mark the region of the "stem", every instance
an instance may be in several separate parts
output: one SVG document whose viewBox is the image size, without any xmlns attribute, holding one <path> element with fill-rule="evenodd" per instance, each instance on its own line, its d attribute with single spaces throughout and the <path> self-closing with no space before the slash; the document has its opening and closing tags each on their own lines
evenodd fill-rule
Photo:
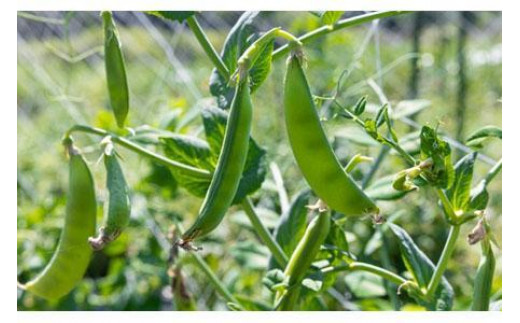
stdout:
<svg viewBox="0 0 520 323">
<path fill-rule="evenodd" d="M 414 166 L 416 162 L 414 158 L 408 153 L 397 143 L 392 140 L 386 139 L 385 141 L 404 158 L 407 162 L 413 166 Z"/>
<path fill-rule="evenodd" d="M 346 108 L 345 108 L 334 98 L 332 98 L 334 104 L 335 104 L 342 110 L 340 111 L 344 113 L 348 116 L 346 117 L 351 119 L 359 125 L 364 128 L 365 126 L 365 122 L 361 119 Z"/>
<path fill-rule="evenodd" d="M 396 274 L 386 269 L 370 264 L 362 262 L 353 262 L 348 265 L 334 267 L 330 267 L 323 270 L 324 273 L 328 273 L 346 271 L 364 271 L 372 273 L 388 281 L 397 285 L 401 285 L 407 282 L 407 280 Z"/>
<path fill-rule="evenodd" d="M 398 275 L 387 270 L 383 268 L 379 267 L 367 263 L 357 262 L 353 263 L 349 265 L 351 271 L 360 270 L 372 273 L 381 277 L 384 279 L 389 281 L 397 285 L 400 285 L 406 283 L 406 280 Z"/>
<path fill-rule="evenodd" d="M 344 19 L 340 20 L 332 26 L 329 25 L 318 28 L 301 36 L 296 39 L 304 44 L 311 42 L 316 39 L 329 33 L 349 27 L 355 26 L 367 22 L 377 19 L 382 18 L 399 15 L 405 13 L 405 11 L 384 11 L 380 12 L 375 12 Z M 280 58 L 284 56 L 288 53 L 290 49 L 290 45 L 284 45 L 274 51 L 272 55 L 272 59 L 275 60 Z"/>
<path fill-rule="evenodd" d="M 445 192 L 440 188 L 435 188 L 437 194 L 450 220 L 450 221 L 455 222 L 457 218 L 457 215 L 456 215 L 452 205 L 447 196 Z"/>
<path fill-rule="evenodd" d="M 252 43 L 241 55 L 238 60 L 238 65 L 239 73 L 246 73 L 251 67 L 265 47 L 268 44 L 276 38 L 280 36 L 286 38 L 289 33 L 285 32 L 281 33 L 281 27 L 276 27 L 266 32 Z M 291 37 L 295 37 L 291 35 Z"/>
<path fill-rule="evenodd" d="M 284 252 L 267 229 L 262 223 L 259 217 L 255 211 L 252 202 L 247 196 L 242 202 L 242 206 L 252 225 L 255 231 L 261 239 L 271 252 L 273 256 L 280 266 L 283 268 L 288 264 L 288 259 Z"/>
<path fill-rule="evenodd" d="M 208 265 L 202 258 L 200 255 L 195 252 L 190 252 L 191 255 L 198 265 L 200 269 L 204 272 L 214 286 L 217 292 L 228 302 L 230 302 L 242 307 L 241 303 L 237 300 L 223 284 Z"/>
<path fill-rule="evenodd" d="M 227 67 L 219 55 L 210 41 L 194 15 L 193 15 L 186 19 L 187 24 L 192 31 L 207 55 L 226 82 L 229 81 L 230 73 Z"/>
<path fill-rule="evenodd" d="M 276 309 L 280 311 L 292 311 L 296 305 L 298 299 L 300 294 L 301 287 L 299 286 L 294 286 L 292 289 L 288 290 L 286 294 L 282 296 L 282 299 L 281 299 L 279 304 Z"/>
<path fill-rule="evenodd" d="M 145 156 L 165 166 L 177 169 L 195 177 L 207 179 L 212 177 L 210 172 L 175 161 L 146 149 L 135 143 L 129 140 L 111 133 L 102 129 L 81 125 L 75 125 L 65 133 L 65 137 L 69 137 L 74 132 L 82 132 L 97 135 L 102 137 L 111 136 L 112 141 L 140 155 Z"/>
<path fill-rule="evenodd" d="M 500 159 L 489 171 L 486 175 L 484 179 L 486 186 L 492 181 L 497 174 L 501 171 L 502 167 L 502 159 Z"/>
<path fill-rule="evenodd" d="M 426 297 L 431 299 L 433 296 L 443 276 L 443 274 L 447 266 L 448 261 L 452 254 L 454 250 L 455 244 L 460 232 L 460 225 L 452 225 L 444 248 L 440 258 L 430 281 L 427 288 Z"/>
</svg>

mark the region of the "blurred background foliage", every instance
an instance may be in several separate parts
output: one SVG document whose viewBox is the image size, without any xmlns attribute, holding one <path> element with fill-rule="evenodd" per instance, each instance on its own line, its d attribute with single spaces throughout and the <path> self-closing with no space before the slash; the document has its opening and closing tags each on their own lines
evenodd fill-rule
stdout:
<svg viewBox="0 0 520 323">
<path fill-rule="evenodd" d="M 378 83 L 394 107 L 404 100 L 424 99 L 432 103 L 412 118 L 418 123 L 436 126 L 452 138 L 462 141 L 474 130 L 488 124 L 501 126 L 502 65 L 501 50 L 501 14 L 497 12 L 424 12 L 404 15 L 336 32 L 305 46 L 308 60 L 308 75 L 315 95 L 333 96 L 339 76 L 347 69 L 351 72 L 343 80 L 338 95 L 339 101 L 346 105 L 352 104 L 362 95 L 368 95 L 368 104 L 379 104 L 378 97 L 366 82 L 371 79 Z M 99 15 L 93 12 L 18 12 L 18 112 L 17 127 L 18 156 L 17 271 L 19 281 L 27 281 L 43 268 L 53 253 L 63 224 L 67 175 L 67 163 L 60 141 L 62 134 L 74 124 L 87 124 L 118 132 L 108 104 L 103 58 L 103 37 Z M 189 225 L 196 215 L 201 201 L 177 186 L 168 170 L 120 148 L 125 172 L 132 191 L 132 214 L 130 226 L 116 242 L 95 255 L 85 278 L 71 294 L 56 302 L 48 302 L 18 290 L 18 308 L 22 310 L 171 310 L 184 308 L 173 297 L 168 265 L 170 242 L 168 233 L 175 218 Z M 212 65 L 188 28 L 183 24 L 168 22 L 137 12 L 115 12 L 127 64 L 131 100 L 130 127 L 145 125 L 193 134 L 202 132 L 198 113 L 202 106 L 215 105 L 207 87 Z M 261 283 L 270 254 L 255 236 L 242 210 L 232 208 L 222 225 L 203 242 L 204 250 L 200 253 L 229 289 L 245 302 L 250 299 L 253 309 L 270 302 L 270 293 Z M 267 151 L 267 159 L 279 167 L 290 197 L 306 186 L 291 156 L 284 128 L 281 102 L 284 59 L 273 63 L 271 75 L 254 95 L 255 113 L 253 136 Z M 430 258 L 437 261 L 449 230 L 433 193 L 427 190 L 410 194 L 400 201 L 381 204 L 385 213 L 395 217 Z M 323 300 L 330 310 L 391 310 L 392 302 L 378 278 L 364 273 L 343 274 Z M 480 247 L 468 245 L 464 238 L 472 226 L 466 225 L 446 274 L 456 293 L 454 309 L 467 309 L 471 301 L 473 279 L 479 259 Z M 191 258 L 183 258 L 182 276 L 193 307 L 202 310 L 223 310 L 227 308 L 205 276 L 191 262 Z M 380 148 L 361 138 L 355 125 L 347 120 L 334 120 L 326 123 L 340 159 L 360 153 L 375 157 Z M 370 220 L 347 223 L 347 234 L 353 253 L 370 262 L 380 263 L 381 236 L 376 234 Z M 308 12 L 263 12 L 256 21 L 259 31 L 280 25 L 297 36 L 320 26 L 320 19 Z M 202 12 L 198 18 L 216 48 L 221 49 L 228 31 L 239 17 L 239 12 Z M 263 222 L 271 229 L 275 226 L 280 215 L 280 205 L 270 171 L 262 188 L 253 195 Z M 96 180 L 100 220 L 105 192 L 103 166 L 98 163 L 100 138 L 75 134 L 76 141 L 86 153 Z M 499 176 L 490 187 L 491 201 L 487 211 L 496 236 L 501 239 L 501 181 Z M 391 153 L 376 174 L 376 178 L 395 173 L 406 166 L 400 158 Z M 501 159 L 501 141 L 489 141 L 480 151 L 493 160 Z M 396 243 L 390 240 L 389 256 L 394 271 L 404 271 Z M 501 258 L 499 253 L 493 288 L 496 300 L 501 298 Z M 396 128 L 400 136 L 417 130 L 415 126 L 397 121 Z M 484 160 L 476 163 L 476 182 L 491 167 Z M 422 310 L 404 297 L 399 300 L 403 310 Z M 354 175 L 360 177 L 371 165 L 361 165 Z M 310 303 L 308 309 L 320 309 L 319 304 Z M 360 13 L 346 12 L 344 17 Z M 193 119 L 187 126 L 181 122 Z"/>
</svg>

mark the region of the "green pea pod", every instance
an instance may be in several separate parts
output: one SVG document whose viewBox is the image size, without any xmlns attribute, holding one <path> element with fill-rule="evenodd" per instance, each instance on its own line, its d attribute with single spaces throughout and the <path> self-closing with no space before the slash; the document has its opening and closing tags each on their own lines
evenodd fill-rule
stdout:
<svg viewBox="0 0 520 323">
<path fill-rule="evenodd" d="M 291 147 L 297 163 L 304 177 L 309 185 L 317 195 L 321 199 L 331 208 L 347 215 L 363 215 L 369 213 L 378 213 L 379 210 L 372 200 L 362 191 L 343 168 L 335 155 L 322 127 L 300 60 L 302 59 L 301 54 L 293 52 L 289 58 L 284 85 L 284 101 L 286 126 Z"/>
<path fill-rule="evenodd" d="M 293 252 L 283 274 L 288 278 L 288 286 L 287 295 L 284 295 L 278 308 L 280 310 L 291 310 L 294 306 L 299 294 L 300 285 L 312 263 L 316 257 L 329 232 L 331 219 L 330 211 L 326 211 L 321 213 L 310 222 L 302 238 Z M 279 292 L 276 297 L 279 301 L 283 296 Z"/>
<path fill-rule="evenodd" d="M 124 57 L 121 50 L 121 45 L 118 33 L 111 12 L 105 11 L 102 14 L 105 39 L 105 64 L 106 74 L 110 103 L 118 125 L 122 129 L 124 126 L 129 109 L 129 94 Z"/>
<path fill-rule="evenodd" d="M 472 311 L 488 311 L 489 307 L 494 270 L 495 270 L 495 258 L 491 246 L 488 239 L 484 239 L 482 242 L 482 253 L 480 262 L 477 271 L 474 284 L 474 291 L 472 305 Z"/>
<path fill-rule="evenodd" d="M 65 222 L 58 246 L 51 260 L 42 272 L 32 280 L 20 286 L 26 290 L 46 299 L 57 299 L 69 293 L 82 278 L 87 269 L 92 251 L 86 239 L 95 232 L 96 220 L 96 201 L 93 178 L 85 161 L 77 149 L 70 145 L 69 150 L 70 159 L 69 164 L 69 189 L 67 197 L 66 214 Z"/>
<path fill-rule="evenodd" d="M 104 248 L 106 244 L 116 239 L 128 224 L 131 210 L 131 206 L 129 196 L 129 190 L 116 153 L 111 142 L 108 142 L 105 148 L 104 156 L 103 157 L 107 175 L 106 185 L 108 189 L 109 198 L 103 226 L 100 229 L 99 235 L 95 238 L 91 237 L 88 241 L 94 250 L 100 250 Z"/>
<path fill-rule="evenodd" d="M 186 249 L 192 248 L 190 242 L 209 233 L 219 225 L 232 202 L 238 187 L 246 161 L 252 120 L 252 105 L 246 72 L 245 75 L 241 77 L 235 91 L 230 110 L 222 147 L 219 156 L 216 168 L 211 182 L 195 223 L 183 234 L 181 241 L 177 244 Z"/>
</svg>

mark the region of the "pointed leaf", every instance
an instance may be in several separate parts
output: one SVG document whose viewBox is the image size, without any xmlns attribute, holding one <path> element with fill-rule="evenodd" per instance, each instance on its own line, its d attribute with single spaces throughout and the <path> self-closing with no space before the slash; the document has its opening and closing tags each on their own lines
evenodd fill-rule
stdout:
<svg viewBox="0 0 520 323">
<path fill-rule="evenodd" d="M 486 183 L 485 181 L 480 181 L 479 184 L 472 189 L 470 194 L 469 209 L 476 210 L 484 210 L 487 206 L 489 199 L 489 193 L 487 192 Z"/>
<path fill-rule="evenodd" d="M 437 134 L 437 131 L 427 126 L 422 127 L 420 137 L 421 142 L 420 146 L 421 152 L 421 160 L 425 160 L 430 158 L 433 162 L 433 167 L 429 170 L 425 170 L 423 173 L 429 182 L 435 186 L 443 188 L 448 188 L 452 185 L 454 178 L 454 173 L 453 166 L 451 162 L 451 149 L 448 143 L 440 138 Z"/>
<path fill-rule="evenodd" d="M 321 17 L 321 21 L 326 25 L 332 25 L 336 23 L 341 17 L 343 15 L 343 11 L 326 11 L 322 13 Z"/>
<path fill-rule="evenodd" d="M 502 129 L 498 127 L 490 125 L 481 128 L 477 130 L 470 135 L 466 141 L 467 146 L 468 145 L 472 145 L 475 143 L 477 143 L 482 139 L 493 137 L 497 138 L 502 139 Z"/>
<path fill-rule="evenodd" d="M 250 137 L 249 148 L 244 169 L 240 183 L 233 203 L 238 203 L 247 195 L 252 193 L 259 189 L 265 178 L 267 172 L 266 157 L 266 151 L 261 147 Z M 208 143 L 213 154 L 219 157 L 227 122 L 227 111 L 213 107 L 208 107 L 202 110 L 203 125 Z"/>
<path fill-rule="evenodd" d="M 311 195 L 309 191 L 304 191 L 299 193 L 290 206 L 289 211 L 281 216 L 279 223 L 274 232 L 275 239 L 287 256 L 288 255 L 292 254 L 298 243 L 304 234 L 306 227 L 309 199 Z M 269 264 L 269 268 L 280 268 L 277 262 L 271 257 Z"/>
<path fill-rule="evenodd" d="M 470 153 L 459 160 L 455 166 L 455 179 L 453 184 L 451 188 L 447 191 L 447 195 L 450 200 L 455 211 L 459 210 L 466 211 L 468 204 L 470 200 L 470 194 L 473 175 L 474 164 L 476 160 L 477 153 Z"/>
<path fill-rule="evenodd" d="M 221 55 L 223 61 L 228 68 L 228 70 L 232 73 L 236 70 L 238 60 L 241 54 L 246 49 L 248 44 L 251 43 L 255 30 L 253 23 L 259 12 L 245 12 L 238 20 L 229 33 L 224 43 L 224 46 Z M 213 69 L 209 82 L 211 94 L 216 97 L 219 107 L 226 110 L 231 102 L 234 90 L 229 86 L 227 81 L 221 76 L 217 69 Z"/>
<path fill-rule="evenodd" d="M 167 137 L 159 137 L 159 143 L 163 148 L 165 155 L 169 158 L 191 166 L 212 171 L 214 168 L 215 162 L 212 158 L 209 146 L 206 142 L 195 137 L 174 134 Z M 192 194 L 198 197 L 204 197 L 209 186 L 211 179 L 205 179 L 194 177 L 177 169 L 170 168 L 171 173 L 180 186 L 184 187 Z"/>
<path fill-rule="evenodd" d="M 397 238 L 400 246 L 401 254 L 404 264 L 420 288 L 427 288 L 429 282 L 433 274 L 435 267 L 433 263 L 416 245 L 406 231 L 397 225 L 389 222 L 388 226 Z M 443 310 L 448 310 L 452 308 L 454 294 L 453 289 L 447 280 L 443 277 L 439 286 L 435 294 L 435 299 L 431 302 L 427 303 L 421 299 L 416 299 L 420 304 L 430 309 Z"/>
<path fill-rule="evenodd" d="M 272 54 L 274 46 L 274 40 L 268 43 L 253 64 L 252 68 L 250 70 L 249 74 L 251 93 L 255 92 L 266 79 L 270 71 L 271 66 Z"/>
</svg>

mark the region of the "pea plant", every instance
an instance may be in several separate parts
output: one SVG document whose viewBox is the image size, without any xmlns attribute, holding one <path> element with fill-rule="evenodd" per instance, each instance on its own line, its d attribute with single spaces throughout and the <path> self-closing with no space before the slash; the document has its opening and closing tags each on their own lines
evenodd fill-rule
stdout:
<svg viewBox="0 0 520 323">
<path fill-rule="evenodd" d="M 313 80 L 306 75 L 313 67 L 307 60 L 306 46 L 327 35 L 356 25 L 408 13 L 395 11 L 375 12 L 342 19 L 342 12 L 315 12 L 324 25 L 297 37 L 278 26 L 261 32 L 254 27 L 257 13 L 245 12 L 227 35 L 222 52 L 218 53 L 197 19 L 200 13 L 156 11 L 146 14 L 177 23 L 186 23 L 214 67 L 208 88 L 216 104 L 201 110 L 203 139 L 196 133 L 189 134 L 148 127 L 127 127 L 127 118 L 132 109 L 128 83 L 132 80 L 126 69 L 124 48 L 111 12 L 102 12 L 105 69 L 108 97 L 119 132 L 111 131 L 82 124 L 74 125 L 64 134 L 62 143 L 69 157 L 69 182 L 65 220 L 58 246 L 51 260 L 40 274 L 27 282 L 18 282 L 19 289 L 45 299 L 56 300 L 70 293 L 84 277 L 94 252 L 100 252 L 119 237 L 129 224 L 132 207 L 132 189 L 127 183 L 118 149 L 125 149 L 169 169 L 178 185 L 202 201 L 194 222 L 191 217 L 172 219 L 169 238 L 171 243 L 169 269 L 173 299 L 177 310 L 193 310 L 197 307 L 186 282 L 195 278 L 184 275 L 184 267 L 191 266 L 204 275 L 229 310 L 285 310 L 331 309 L 327 295 L 334 295 L 339 280 L 359 272 L 367 273 L 379 279 L 398 310 L 400 302 L 412 303 L 428 310 L 452 310 L 456 293 L 446 273 L 464 226 L 473 227 L 466 242 L 482 247 L 480 261 L 470 275 L 473 282 L 473 300 L 468 310 L 490 311 L 496 252 L 500 249 L 486 213 L 490 198 L 487 187 L 501 171 L 502 161 L 495 162 L 482 180 L 474 180 L 474 168 L 480 157 L 478 149 L 491 138 L 502 138 L 500 127 L 486 125 L 474 131 L 463 145 L 443 134 L 441 124 L 423 125 L 417 133 L 400 135 L 394 126 L 398 118 L 391 103 L 376 82 L 368 82 L 380 99 L 378 104 L 370 103 L 367 96 L 357 97 L 351 106 L 340 101 L 341 77 L 332 96 L 313 95 Z M 268 154 L 251 134 L 254 125 L 255 93 L 269 76 L 272 61 L 286 59 L 284 83 L 280 85 L 283 100 L 271 103 L 283 109 L 284 124 L 295 167 L 307 185 L 290 199 L 283 183 L 283 174 L 271 167 L 278 184 L 276 189 L 282 205 L 278 222 L 273 231 L 266 226 L 255 204 L 257 196 L 264 194 Z M 263 285 L 266 295 L 253 300 L 242 297 L 219 278 L 205 259 L 205 245 L 234 207 L 243 210 L 255 235 L 269 251 L 269 261 L 259 284 Z M 435 261 L 426 255 L 399 222 L 399 214 L 386 213 L 387 204 L 399 204 L 399 208 L 406 208 L 403 197 L 423 194 L 436 203 L 440 229 L 448 232 L 441 254 Z M 355 125 L 381 151 L 375 159 L 360 151 L 346 160 L 339 158 L 325 131 L 329 123 Z M 93 177 L 74 136 L 77 132 L 99 138 L 100 161 L 105 165 L 107 195 L 102 223 L 96 230 L 97 202 Z M 351 248 L 352 234 L 345 229 L 348 224 L 368 221 L 382 240 L 380 261 L 355 254 Z M 400 157 L 403 166 L 396 172 L 373 178 L 390 153 Z M 401 264 L 390 263 L 388 239 L 398 246 Z M 456 159 L 454 147 L 466 154 Z"/>
</svg>

